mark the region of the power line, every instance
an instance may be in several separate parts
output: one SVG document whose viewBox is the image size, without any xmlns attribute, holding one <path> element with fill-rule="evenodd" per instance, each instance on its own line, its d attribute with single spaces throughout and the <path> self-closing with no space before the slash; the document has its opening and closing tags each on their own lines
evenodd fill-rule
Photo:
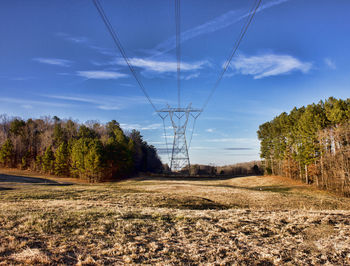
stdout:
<svg viewBox="0 0 350 266">
<path fill-rule="evenodd" d="M 192 139 L 194 132 L 196 121 L 199 116 L 200 115 L 202 111 L 199 112 L 195 115 L 194 116 L 191 112 L 191 116 L 195 119 L 193 121 L 193 125 L 190 139 L 188 147 L 188 150 L 190 150 L 191 142 L 192 144 Z"/>
<path fill-rule="evenodd" d="M 163 122 L 164 135 L 166 146 L 166 150 L 169 162 L 170 160 L 170 158 L 168 144 L 167 136 L 166 132 L 165 119 L 168 115 L 167 113 L 165 116 L 164 116 L 158 113 L 161 118 Z"/>
<path fill-rule="evenodd" d="M 260 5 L 261 1 L 262 0 L 255 0 L 254 4 L 251 10 L 245 25 L 243 26 L 238 39 L 235 43 L 233 48 L 228 58 L 225 63 L 223 68 L 217 80 L 209 94 L 208 98 L 206 100 L 203 105 L 202 109 L 203 111 L 206 107 L 209 101 L 212 97 L 215 91 L 219 85 L 226 71 L 242 40 L 244 36 L 248 29 L 249 25 L 250 25 L 255 14 Z M 255 3 L 258 2 L 257 4 Z"/>
<path fill-rule="evenodd" d="M 178 98 L 178 108 L 182 107 L 181 106 L 181 96 L 180 92 L 181 86 L 181 76 L 180 78 L 181 72 L 181 37 L 180 12 L 181 11 L 180 6 L 180 0 L 175 0 L 175 14 L 176 34 L 176 47 L 177 67 L 177 78 Z"/>
<path fill-rule="evenodd" d="M 136 72 L 127 56 L 119 39 L 118 36 L 114 30 L 107 17 L 101 5 L 98 0 L 93 0 L 93 2 L 107 29 L 111 35 L 112 38 L 114 42 L 118 48 L 124 59 L 130 70 L 137 82 L 140 88 L 151 105 L 152 105 L 153 108 L 157 113 L 157 109 L 153 103 L 145 88 L 143 84 L 139 78 Z"/>
<path fill-rule="evenodd" d="M 118 36 L 109 21 L 101 5 L 98 0 L 92 0 L 95 6 L 114 42 L 119 50 L 140 88 L 154 109 L 163 121 L 164 135 L 166 142 L 166 148 L 168 157 L 169 159 L 169 151 L 166 133 L 165 122 L 165 118 L 169 115 L 174 129 L 174 139 L 171 162 L 171 168 L 174 164 L 174 169 L 181 169 L 184 163 L 186 163 L 190 166 L 188 151 L 191 145 L 193 135 L 196 121 L 200 114 L 204 110 L 220 83 L 248 28 L 251 23 L 254 16 L 261 3 L 262 0 L 255 0 L 254 4 L 247 17 L 246 23 L 242 28 L 238 39 L 235 43 L 230 55 L 226 61 L 220 74 L 209 95 L 204 104 L 202 109 L 193 109 L 190 104 L 187 108 L 181 108 L 181 45 L 180 4 L 180 0 L 175 0 L 175 12 L 176 34 L 176 46 L 177 68 L 177 78 L 178 100 L 178 108 L 172 108 L 169 106 L 165 109 L 157 110 L 139 77 L 126 54 Z M 192 131 L 189 144 L 187 149 L 186 132 L 186 127 L 188 122 L 189 114 L 194 118 Z M 175 124 L 174 115 L 178 118 L 179 122 L 178 125 Z M 181 125 L 180 121 L 185 114 L 186 119 Z M 167 115 L 163 115 L 160 113 L 167 113 Z"/>
</svg>

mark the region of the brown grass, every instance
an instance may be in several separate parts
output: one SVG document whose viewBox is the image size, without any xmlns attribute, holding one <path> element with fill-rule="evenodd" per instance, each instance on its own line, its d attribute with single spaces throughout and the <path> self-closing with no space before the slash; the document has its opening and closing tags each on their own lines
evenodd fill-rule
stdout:
<svg viewBox="0 0 350 266">
<path fill-rule="evenodd" d="M 63 179 L 50 177 L 59 184 L 7 182 L 0 182 L 0 264 L 72 264 L 83 265 L 106 264 L 241 264 L 245 265 L 302 264 L 330 264 L 350 265 L 350 199 L 339 197 L 281 177 L 250 177 L 214 180 L 136 178 L 131 180 L 117 183 L 93 184 L 60 184 Z"/>
</svg>

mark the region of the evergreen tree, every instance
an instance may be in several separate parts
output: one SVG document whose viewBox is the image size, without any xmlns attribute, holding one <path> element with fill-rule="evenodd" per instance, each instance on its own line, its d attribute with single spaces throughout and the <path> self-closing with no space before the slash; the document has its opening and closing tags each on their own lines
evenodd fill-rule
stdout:
<svg viewBox="0 0 350 266">
<path fill-rule="evenodd" d="M 52 150 L 52 146 L 50 145 L 46 150 L 42 157 L 42 169 L 45 173 L 49 173 L 50 174 L 54 172 L 54 164 L 55 160 L 53 151 Z"/>
<path fill-rule="evenodd" d="M 71 156 L 72 166 L 71 171 L 73 175 L 77 177 L 84 178 L 85 176 L 85 158 L 87 155 L 89 151 L 89 143 L 92 139 L 84 138 L 80 138 L 73 143 Z"/>
<path fill-rule="evenodd" d="M 67 146 L 68 145 L 64 142 L 61 143 L 61 144 L 55 152 L 55 162 L 54 171 L 55 175 L 61 176 L 70 174 L 69 173 L 69 156 Z"/>
<path fill-rule="evenodd" d="M 258 136 L 261 146 L 261 157 L 265 162 L 265 169 L 267 173 L 285 175 L 289 177 L 298 178 L 308 183 L 314 183 L 321 187 L 331 188 L 342 191 L 343 194 L 350 193 L 349 165 L 350 157 L 349 147 L 350 143 L 350 99 L 345 100 L 339 100 L 331 97 L 324 102 L 322 101 L 316 104 L 311 104 L 305 107 L 298 108 L 294 108 L 289 114 L 283 113 L 269 122 L 259 125 Z"/>
<path fill-rule="evenodd" d="M 145 171 L 145 155 L 143 151 L 143 147 L 145 144 L 143 140 L 142 136 L 140 132 L 136 130 L 132 130 L 129 137 L 132 142 L 132 144 L 130 143 L 128 148 L 132 151 L 133 167 L 136 172 L 143 171 Z"/>
<path fill-rule="evenodd" d="M 11 166 L 16 165 L 22 168 L 27 168 L 57 175 L 71 175 L 77 177 L 86 178 L 93 182 L 99 181 L 105 178 L 125 177 L 140 171 L 152 171 L 156 169 L 160 161 L 154 148 L 148 145 L 142 138 L 140 132 L 134 130 L 131 137 L 126 136 L 117 121 L 113 120 L 104 125 L 94 121 L 88 121 L 84 124 L 79 124 L 71 120 L 62 120 L 57 117 L 45 117 L 41 119 L 29 119 L 25 121 L 18 118 L 10 119 L 4 116 L 0 116 L 0 145 L 0 163 L 4 166 Z"/>
<path fill-rule="evenodd" d="M 96 139 L 93 139 L 89 144 L 89 150 L 84 159 L 85 159 L 85 167 L 86 175 L 90 182 L 96 182 L 101 181 L 103 177 L 104 157 L 103 150 L 103 146 L 100 140 Z"/>
<path fill-rule="evenodd" d="M 114 120 L 113 120 L 107 124 L 107 132 L 109 136 L 106 144 L 106 148 L 107 164 L 111 171 L 111 177 L 122 177 L 127 176 L 131 174 L 133 169 L 132 153 L 129 149 L 128 145 L 129 145 L 128 140 L 124 134 L 118 123 Z"/>
<path fill-rule="evenodd" d="M 0 149 L 0 163 L 4 164 L 4 166 L 11 167 L 13 166 L 13 162 L 15 155 L 14 151 L 14 147 L 11 140 L 9 139 L 7 139 Z"/>
<path fill-rule="evenodd" d="M 54 126 L 53 137 L 53 142 L 55 147 L 59 147 L 62 143 L 67 141 L 66 133 L 64 129 L 61 124 L 62 123 L 56 122 Z"/>
</svg>

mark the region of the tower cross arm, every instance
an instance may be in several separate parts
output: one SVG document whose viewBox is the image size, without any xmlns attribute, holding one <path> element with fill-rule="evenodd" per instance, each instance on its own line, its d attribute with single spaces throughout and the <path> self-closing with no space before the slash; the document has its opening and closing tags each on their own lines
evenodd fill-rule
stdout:
<svg viewBox="0 0 350 266">
<path fill-rule="evenodd" d="M 201 113 L 202 111 L 202 109 L 190 108 L 175 108 L 169 107 L 167 108 L 163 108 L 156 111 L 159 113 L 167 113 L 171 112 L 176 113 L 192 113 L 196 112 L 197 113 Z"/>
</svg>

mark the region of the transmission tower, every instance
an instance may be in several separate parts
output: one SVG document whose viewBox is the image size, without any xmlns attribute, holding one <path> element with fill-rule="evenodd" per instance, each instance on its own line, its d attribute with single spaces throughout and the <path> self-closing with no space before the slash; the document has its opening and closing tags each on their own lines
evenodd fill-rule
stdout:
<svg viewBox="0 0 350 266">
<path fill-rule="evenodd" d="M 169 151 L 167 141 L 165 125 L 165 118 L 169 116 L 174 132 L 174 137 L 170 163 L 171 170 L 178 171 L 186 167 L 190 170 L 190 162 L 188 152 L 192 139 L 196 120 L 207 105 L 221 81 L 247 30 L 254 16 L 257 11 L 262 0 L 255 0 L 254 4 L 241 31 L 238 39 L 234 45 L 230 55 L 226 61 L 222 70 L 217 80 L 203 106 L 201 109 L 193 109 L 190 104 L 185 108 L 181 108 L 181 74 L 181 34 L 180 15 L 181 11 L 180 4 L 180 0 L 175 0 L 175 11 L 176 33 L 176 46 L 177 68 L 178 108 L 173 108 L 169 106 L 166 108 L 158 110 L 153 103 L 142 82 L 126 54 L 124 49 L 116 32 L 115 32 L 102 7 L 98 0 L 92 0 L 113 40 L 120 52 L 143 93 L 153 108 L 162 119 L 164 128 L 164 134 L 166 142 L 168 157 L 169 155 Z M 186 139 L 186 130 L 190 116 L 194 118 L 190 141 L 188 146 Z"/>
<path fill-rule="evenodd" d="M 186 137 L 186 130 L 188 123 L 190 117 L 194 118 L 193 124 L 203 110 L 199 109 L 195 109 L 191 107 L 191 103 L 185 108 L 173 108 L 168 105 L 168 107 L 161 109 L 157 111 L 160 117 L 164 120 L 169 117 L 174 133 L 173 145 L 171 153 L 170 168 L 174 171 L 179 171 L 187 168 L 188 172 L 190 168 L 190 163 L 188 151 L 188 147 Z M 167 148 L 167 152 L 169 152 L 168 147 Z M 192 132 L 193 135 L 193 129 Z"/>
</svg>

